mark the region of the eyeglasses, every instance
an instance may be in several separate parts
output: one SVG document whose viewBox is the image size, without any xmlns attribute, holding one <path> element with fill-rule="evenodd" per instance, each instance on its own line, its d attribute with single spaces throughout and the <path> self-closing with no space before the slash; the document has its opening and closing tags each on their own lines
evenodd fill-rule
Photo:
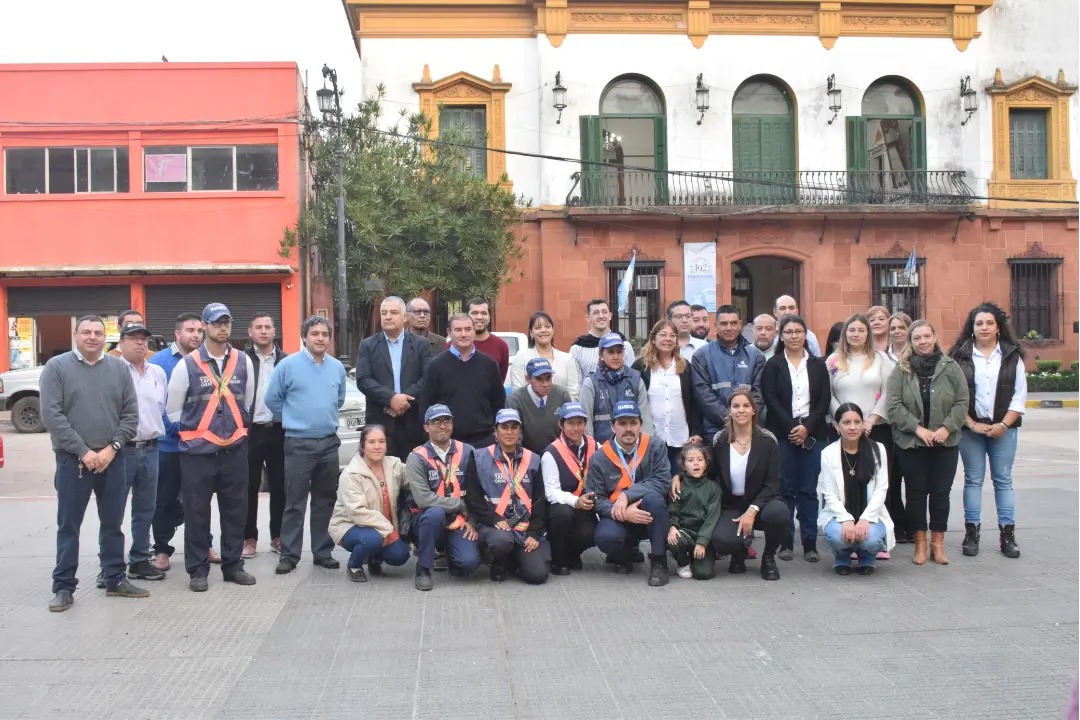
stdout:
<svg viewBox="0 0 1080 720">
<path fill-rule="evenodd" d="M 805 335 L 805 330 L 799 329 L 790 329 L 785 331 L 781 334 L 786 337 L 795 337 Z"/>
<path fill-rule="evenodd" d="M 231 326 L 232 321 L 230 318 L 209 322 L 212 327 L 219 328 Z"/>
<path fill-rule="evenodd" d="M 432 419 L 428 424 L 434 426 L 449 426 L 453 424 L 452 418 L 445 417 L 441 417 Z"/>
<path fill-rule="evenodd" d="M 418 315 L 430 315 L 431 311 L 427 309 L 410 309 L 406 311 L 411 314 Z"/>
<path fill-rule="evenodd" d="M 670 317 L 674 320 L 682 320 L 691 319 L 692 315 L 689 313 L 677 313 L 679 314 L 674 314 Z"/>
</svg>

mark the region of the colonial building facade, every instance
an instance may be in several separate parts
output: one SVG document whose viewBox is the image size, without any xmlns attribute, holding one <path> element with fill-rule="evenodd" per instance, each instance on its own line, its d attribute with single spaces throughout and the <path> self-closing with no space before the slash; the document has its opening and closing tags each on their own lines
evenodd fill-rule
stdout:
<svg viewBox="0 0 1080 720">
<path fill-rule="evenodd" d="M 482 147 L 471 160 L 476 171 L 533 201 L 520 231 L 525 239 L 524 274 L 505 289 L 496 302 L 499 329 L 522 329 L 534 309 L 551 312 L 563 347 L 584 329 L 584 305 L 592 297 L 611 297 L 631 257 L 637 256 L 633 299 L 615 326 L 631 337 L 643 337 L 669 301 L 683 296 L 711 307 L 731 301 L 749 316 L 770 311 L 776 295 L 793 294 L 816 332 L 874 303 L 929 319 L 950 343 L 968 309 L 986 298 L 1009 308 L 1014 324 L 1045 359 L 1077 357 L 1077 162 L 1077 6 L 1071 1 L 980 0 L 963 6 L 941 0 L 849 2 L 677 0 L 432 0 L 425 2 L 345 0 L 364 70 L 364 93 L 382 83 L 390 103 L 425 111 L 437 132 L 449 124 L 466 126 Z M 902 271 L 913 250 L 919 271 L 913 276 Z"/>
</svg>

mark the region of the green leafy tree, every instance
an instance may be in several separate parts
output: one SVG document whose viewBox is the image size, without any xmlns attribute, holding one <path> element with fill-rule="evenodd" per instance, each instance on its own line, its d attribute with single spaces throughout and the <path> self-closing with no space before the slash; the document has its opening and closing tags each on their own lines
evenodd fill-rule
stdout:
<svg viewBox="0 0 1080 720">
<path fill-rule="evenodd" d="M 492 184 L 466 167 L 466 143 L 461 133 L 453 129 L 442 132 L 439 141 L 429 141 L 431 122 L 422 115 L 402 111 L 390 127 L 383 123 L 384 88 L 380 85 L 375 95 L 361 102 L 355 115 L 344 117 L 341 135 L 344 167 L 348 301 L 353 308 L 372 300 L 372 292 L 364 289 L 375 279 L 380 293 L 409 296 L 437 289 L 447 298 L 463 298 L 474 295 L 493 297 L 512 279 L 512 267 L 522 253 L 522 240 L 512 229 L 520 220 L 523 201 L 500 184 Z M 315 197 L 304 209 L 295 230 L 287 230 L 282 241 L 282 253 L 288 255 L 296 244 L 319 247 L 324 278 L 334 278 L 337 293 L 336 168 L 337 134 L 313 122 L 306 130 L 305 155 L 313 169 Z"/>
</svg>

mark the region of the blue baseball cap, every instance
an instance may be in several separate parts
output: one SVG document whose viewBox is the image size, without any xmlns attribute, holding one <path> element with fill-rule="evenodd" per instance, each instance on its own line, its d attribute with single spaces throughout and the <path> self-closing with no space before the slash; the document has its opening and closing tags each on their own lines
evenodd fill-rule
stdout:
<svg viewBox="0 0 1080 720">
<path fill-rule="evenodd" d="M 599 347 L 602 351 L 604 349 L 618 346 L 619 347 L 623 347 L 623 339 L 618 333 L 610 332 L 601 337 L 599 343 Z"/>
<path fill-rule="evenodd" d="M 448 417 L 453 419 L 453 415 L 449 407 L 444 404 L 436 404 L 429 407 L 424 414 L 424 420 L 425 424 L 430 424 L 435 418 Z"/>
<path fill-rule="evenodd" d="M 629 417 L 641 418 L 641 412 L 637 403 L 629 400 L 624 400 L 616 402 L 611 414 L 613 420 L 618 418 Z"/>
<path fill-rule="evenodd" d="M 201 316 L 202 321 L 206 323 L 216 322 L 224 317 L 232 318 L 231 312 L 224 304 L 218 303 L 209 303 L 203 310 Z"/>
<path fill-rule="evenodd" d="M 547 374 L 553 374 L 553 369 L 550 363 L 546 358 L 540 357 L 536 357 L 529 360 L 526 365 L 526 372 L 529 377 L 538 377 Z"/>
<path fill-rule="evenodd" d="M 579 402 L 567 402 L 560 406 L 557 411 L 557 415 L 560 420 L 566 420 L 572 418 L 580 418 L 587 419 L 588 416 L 583 405 Z"/>
<path fill-rule="evenodd" d="M 496 425 L 500 425 L 505 423 L 514 422 L 521 424 L 521 420 L 519 412 L 517 410 L 509 408 L 505 408 L 498 411 L 495 420 Z"/>
</svg>

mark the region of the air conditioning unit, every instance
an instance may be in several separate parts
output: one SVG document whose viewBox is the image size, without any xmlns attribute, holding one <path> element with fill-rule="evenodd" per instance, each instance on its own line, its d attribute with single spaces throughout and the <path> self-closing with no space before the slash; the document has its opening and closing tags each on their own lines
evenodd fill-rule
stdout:
<svg viewBox="0 0 1080 720">
<path fill-rule="evenodd" d="M 902 270 L 893 270 L 889 271 L 888 280 L 888 287 L 918 287 L 918 272 L 909 275 Z"/>
<path fill-rule="evenodd" d="M 636 279 L 636 288 L 639 290 L 659 290 L 659 279 L 658 275 L 639 275 Z"/>
</svg>

